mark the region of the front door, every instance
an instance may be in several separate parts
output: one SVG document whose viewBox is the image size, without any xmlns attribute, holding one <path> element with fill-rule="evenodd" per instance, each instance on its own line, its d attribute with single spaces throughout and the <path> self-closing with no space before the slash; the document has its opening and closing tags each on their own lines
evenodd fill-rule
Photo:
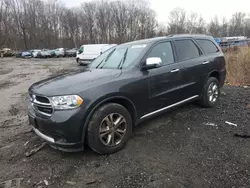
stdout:
<svg viewBox="0 0 250 188">
<path fill-rule="evenodd" d="M 180 101 L 181 97 L 181 90 L 180 86 L 181 82 L 181 78 L 180 67 L 178 63 L 176 63 L 171 41 L 165 41 L 167 42 L 162 42 L 155 45 L 149 53 L 147 57 L 148 58 L 152 57 L 156 57 L 161 58 L 162 62 L 161 66 L 157 68 L 148 70 L 149 94 L 149 99 L 148 112 L 150 113 L 161 109 L 165 107 Z"/>
</svg>

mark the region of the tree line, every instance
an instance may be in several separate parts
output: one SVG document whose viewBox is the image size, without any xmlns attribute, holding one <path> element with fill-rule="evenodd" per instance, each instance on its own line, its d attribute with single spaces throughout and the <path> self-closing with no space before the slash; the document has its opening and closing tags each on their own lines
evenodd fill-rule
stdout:
<svg viewBox="0 0 250 188">
<path fill-rule="evenodd" d="M 247 15 L 246 13 L 238 12 L 232 14 L 231 19 L 228 20 L 224 18 L 223 17 L 220 21 L 216 15 L 213 19 L 211 19 L 209 23 L 206 23 L 202 16 L 200 16 L 196 13 L 191 13 L 189 14 L 184 10 L 180 8 L 177 8 L 170 12 L 169 17 L 169 22 L 166 30 L 169 33 L 201 33 L 211 35 L 215 37 L 219 37 L 240 36 L 245 36 L 250 37 L 250 14 Z"/>
<path fill-rule="evenodd" d="M 152 10 L 147 0 L 109 1 L 108 0 L 84 2 L 78 7 L 70 8 L 56 0 L 45 1 L 41 0 L 0 0 L 0 48 L 7 47 L 18 50 L 41 48 L 72 47 L 78 47 L 83 44 L 96 43 L 119 43 L 157 36 L 162 36 L 170 34 L 187 33 L 203 33 L 218 37 L 229 36 L 244 35 L 250 37 L 250 16 L 240 12 L 233 14 L 230 20 L 223 19 L 221 22 L 216 16 L 209 23 L 206 23 L 202 17 L 195 13 L 188 14 L 185 10 L 178 8 L 171 11 L 166 19 L 167 23 L 162 24 L 157 21 L 157 16 L 154 10 Z"/>
</svg>

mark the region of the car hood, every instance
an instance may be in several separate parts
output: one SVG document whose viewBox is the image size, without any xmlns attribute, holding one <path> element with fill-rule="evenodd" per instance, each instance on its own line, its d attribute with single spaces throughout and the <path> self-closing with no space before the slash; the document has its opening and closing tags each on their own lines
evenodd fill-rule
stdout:
<svg viewBox="0 0 250 188">
<path fill-rule="evenodd" d="M 78 94 L 90 87 L 93 87 L 99 84 L 109 81 L 114 78 L 120 76 L 122 70 L 118 69 L 82 69 L 84 70 L 80 70 L 72 72 L 71 72 L 57 76 L 43 80 L 33 84 L 29 89 L 29 92 L 35 93 L 36 94 L 48 96 L 63 95 L 74 94 Z"/>
</svg>

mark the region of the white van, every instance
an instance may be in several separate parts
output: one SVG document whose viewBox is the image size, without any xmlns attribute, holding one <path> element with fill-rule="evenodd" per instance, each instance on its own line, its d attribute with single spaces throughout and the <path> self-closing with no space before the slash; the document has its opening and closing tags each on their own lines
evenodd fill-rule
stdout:
<svg viewBox="0 0 250 188">
<path fill-rule="evenodd" d="M 82 64 L 88 64 L 97 57 L 104 52 L 109 49 L 117 45 L 115 44 L 89 44 L 87 45 L 82 45 L 77 53 L 76 59 L 77 63 Z"/>
</svg>

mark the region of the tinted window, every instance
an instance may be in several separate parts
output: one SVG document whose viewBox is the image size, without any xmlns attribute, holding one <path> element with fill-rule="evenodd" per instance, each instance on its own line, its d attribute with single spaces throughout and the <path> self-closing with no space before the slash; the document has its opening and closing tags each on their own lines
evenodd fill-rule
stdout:
<svg viewBox="0 0 250 188">
<path fill-rule="evenodd" d="M 205 52 L 205 53 L 209 54 L 218 52 L 219 50 L 213 42 L 208 40 L 198 39 L 197 41 L 202 48 Z"/>
<path fill-rule="evenodd" d="M 163 43 L 157 44 L 151 51 L 148 56 L 148 58 L 151 57 L 157 57 L 161 58 L 163 66 L 164 65 L 174 63 L 174 59 L 173 52 L 171 44 L 171 42 L 165 42 Z"/>
<path fill-rule="evenodd" d="M 179 40 L 175 42 L 176 44 L 177 56 L 178 54 L 179 61 L 183 61 L 196 58 L 200 56 L 201 54 L 200 50 L 199 49 L 192 40 L 186 39 L 188 40 Z"/>
</svg>

